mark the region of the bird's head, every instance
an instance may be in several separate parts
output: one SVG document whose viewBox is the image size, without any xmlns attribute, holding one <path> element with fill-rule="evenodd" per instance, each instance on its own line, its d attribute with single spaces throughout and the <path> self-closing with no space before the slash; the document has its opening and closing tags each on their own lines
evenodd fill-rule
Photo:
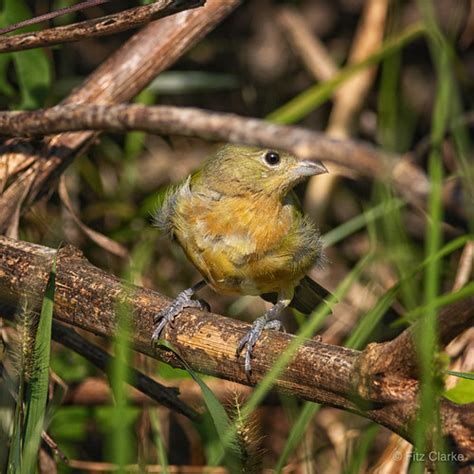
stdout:
<svg viewBox="0 0 474 474">
<path fill-rule="evenodd" d="M 241 194 L 245 192 L 270 195 L 280 198 L 284 197 L 297 183 L 310 176 L 327 173 L 327 169 L 320 161 L 300 160 L 288 153 L 267 149 L 233 145 L 226 145 L 206 161 L 200 175 L 202 184 L 222 194 L 229 195 Z"/>
</svg>

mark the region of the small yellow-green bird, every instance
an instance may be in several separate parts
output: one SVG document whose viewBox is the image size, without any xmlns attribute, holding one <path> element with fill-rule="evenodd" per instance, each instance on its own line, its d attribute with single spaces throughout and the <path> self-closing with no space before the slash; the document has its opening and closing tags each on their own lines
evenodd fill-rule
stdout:
<svg viewBox="0 0 474 474">
<path fill-rule="evenodd" d="M 238 343 L 237 356 L 246 348 L 244 367 L 246 374 L 250 374 L 253 348 L 264 329 L 282 329 L 282 324 L 278 318 L 283 309 L 290 305 L 307 314 L 311 313 L 318 304 L 330 295 L 328 291 L 304 274 L 323 260 L 322 244 L 318 230 L 308 218 L 303 215 L 291 190 L 298 183 L 307 177 L 328 172 L 320 161 L 300 160 L 287 153 L 252 147 L 226 145 L 206 161 L 202 168 L 169 193 L 155 217 L 155 224 L 179 243 L 187 256 L 203 276 L 203 280 L 179 294 L 169 307 L 156 314 L 153 341 L 158 340 L 166 324 L 171 323 L 184 308 L 193 307 L 206 309 L 202 301 L 192 299 L 193 295 L 207 284 L 216 292 L 231 295 L 259 295 L 275 304 L 264 315 L 256 320 L 248 334 Z"/>
</svg>

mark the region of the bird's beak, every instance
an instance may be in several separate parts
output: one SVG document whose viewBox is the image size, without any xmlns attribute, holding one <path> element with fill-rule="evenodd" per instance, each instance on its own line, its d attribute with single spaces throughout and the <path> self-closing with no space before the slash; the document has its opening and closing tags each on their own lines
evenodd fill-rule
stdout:
<svg viewBox="0 0 474 474">
<path fill-rule="evenodd" d="M 328 173 L 328 170 L 322 162 L 318 161 L 302 160 L 304 161 L 300 161 L 295 170 L 298 176 L 302 177 L 311 176 Z"/>
</svg>

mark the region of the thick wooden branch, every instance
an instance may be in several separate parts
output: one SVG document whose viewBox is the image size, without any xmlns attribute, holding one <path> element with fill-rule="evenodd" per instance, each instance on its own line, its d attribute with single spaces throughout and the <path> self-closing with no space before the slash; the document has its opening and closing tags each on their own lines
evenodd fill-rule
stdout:
<svg viewBox="0 0 474 474">
<path fill-rule="evenodd" d="M 327 404 L 353 412 L 373 420 L 410 439 L 410 422 L 416 419 L 418 386 L 417 379 L 390 372 L 390 365 L 375 377 L 365 376 L 368 357 L 376 359 L 374 355 L 307 339 L 275 382 L 276 388 L 304 399 Z M 115 330 L 117 301 L 124 303 L 133 310 L 132 343 L 137 350 L 154 357 L 158 357 L 174 366 L 180 366 L 179 360 L 169 351 L 155 349 L 151 343 L 153 315 L 169 303 L 168 299 L 153 291 L 138 287 L 130 287 L 117 278 L 91 265 L 77 249 L 66 247 L 59 250 L 55 300 L 55 318 L 102 336 L 112 336 Z M 235 351 L 239 340 L 249 328 L 248 324 L 215 314 L 186 310 L 178 318 L 174 329 L 166 329 L 165 336 L 178 350 L 187 362 L 197 371 L 246 384 L 257 384 L 288 345 L 294 336 L 269 330 L 255 347 L 251 380 L 246 379 L 241 360 L 236 360 Z M 53 256 L 56 251 L 45 247 L 0 237 L 0 302 L 16 306 L 25 296 L 33 307 L 39 307 Z M 456 449 L 467 459 L 474 460 L 473 417 L 474 405 L 458 406 L 443 399 L 440 403 L 444 434 L 452 440 Z M 474 302 L 471 298 L 469 310 L 458 316 L 462 319 L 455 328 L 451 326 L 443 339 L 453 337 L 464 328 L 471 325 L 474 317 Z M 394 340 L 394 348 L 385 355 L 393 361 L 403 349 Z M 366 386 L 383 386 L 381 390 L 365 390 Z M 380 345 L 382 353 L 388 345 Z M 381 393 L 378 399 L 374 393 Z M 363 390 L 360 383 L 364 379 Z"/>
</svg>

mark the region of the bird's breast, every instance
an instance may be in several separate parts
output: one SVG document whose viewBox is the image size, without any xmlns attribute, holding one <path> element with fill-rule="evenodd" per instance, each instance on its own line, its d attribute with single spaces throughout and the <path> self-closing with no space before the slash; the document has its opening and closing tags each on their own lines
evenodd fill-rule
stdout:
<svg viewBox="0 0 474 474">
<path fill-rule="evenodd" d="M 267 199 L 255 197 L 223 197 L 219 199 L 210 199 L 197 195 L 177 203 L 175 229 L 176 238 L 189 258 L 202 274 L 215 291 L 226 294 L 258 294 L 275 291 L 293 281 L 299 280 L 308 268 L 300 268 L 294 265 L 292 250 L 284 247 L 295 224 L 293 209 L 289 206 Z"/>
</svg>

